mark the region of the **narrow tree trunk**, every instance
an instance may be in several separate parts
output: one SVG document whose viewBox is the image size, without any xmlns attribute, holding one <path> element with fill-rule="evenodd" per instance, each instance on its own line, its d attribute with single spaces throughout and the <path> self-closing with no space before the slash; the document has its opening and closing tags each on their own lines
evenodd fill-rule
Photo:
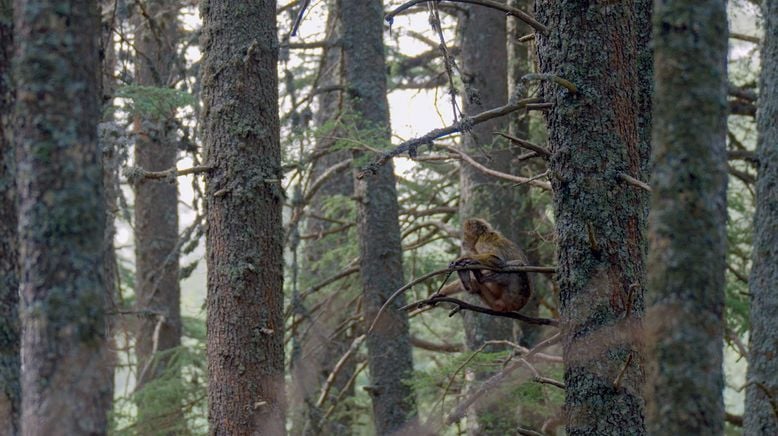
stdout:
<svg viewBox="0 0 778 436">
<path fill-rule="evenodd" d="M 645 192 L 622 181 L 622 174 L 640 179 L 645 144 L 639 140 L 637 117 L 638 105 L 637 60 L 632 2 L 601 3 L 567 0 L 536 0 L 537 19 L 551 30 L 547 36 L 536 34 L 540 72 L 558 75 L 574 83 L 579 91 L 574 93 L 553 83 L 544 83 L 542 96 L 553 105 L 547 115 L 557 235 L 563 354 L 565 362 L 565 413 L 567 433 L 571 435 L 644 433 L 641 356 L 638 335 L 643 302 L 644 247 L 641 200 Z"/>
<path fill-rule="evenodd" d="M 342 0 L 340 9 L 343 37 L 344 67 L 350 118 L 359 140 L 364 141 L 375 147 L 385 146 L 389 140 L 389 115 L 386 94 L 386 71 L 383 38 L 383 9 L 381 0 Z M 377 173 L 356 181 L 355 188 L 358 204 L 358 227 L 363 298 L 363 312 L 366 323 L 371 323 L 380 308 L 389 296 L 403 285 L 402 254 L 398 216 L 398 205 L 393 166 L 390 162 L 379 169 Z M 404 304 L 404 298 L 398 298 L 383 315 L 375 330 L 367 339 L 368 356 L 374 421 L 377 434 L 384 435 L 408 428 L 416 420 L 416 406 L 413 392 L 408 384 L 413 368 L 408 322 L 406 314 L 398 309 Z M 354 162 L 359 162 L 364 153 L 354 152 Z"/>
<path fill-rule="evenodd" d="M 154 180 L 141 178 L 135 182 L 134 224 L 136 268 L 135 291 L 139 316 L 135 340 L 139 389 L 168 371 L 170 356 L 160 358 L 158 354 L 179 346 L 181 342 L 181 329 L 178 239 L 177 180 Z M 165 0 L 148 2 L 145 15 L 139 12 L 135 41 L 136 85 L 154 87 L 170 87 L 176 82 L 177 2 Z M 135 164 L 147 171 L 163 171 L 176 166 L 176 155 L 174 113 L 144 113 L 135 115 L 134 126 L 136 141 L 134 149 Z M 180 423 L 181 414 L 175 413 L 177 398 L 169 398 L 169 406 L 161 409 L 141 396 L 138 405 L 138 421 L 146 428 L 161 432 L 165 428 L 175 429 Z M 159 421 L 157 415 L 162 415 L 164 422 Z"/>
<path fill-rule="evenodd" d="M 778 434 L 778 343 L 778 287 L 778 182 L 778 0 L 765 0 L 763 12 L 765 37 L 761 53 L 761 69 L 757 117 L 758 131 L 757 155 L 759 160 L 759 171 L 757 183 L 757 200 L 754 233 L 753 264 L 749 284 L 751 299 L 750 351 L 746 392 L 746 403 L 744 421 L 744 430 L 746 435 L 763 435 Z"/>
<path fill-rule="evenodd" d="M 93 1 L 17 0 L 15 4 L 16 31 L 18 39 L 16 72 L 18 127 L 14 135 L 18 151 L 19 226 L 22 310 L 22 359 L 24 363 L 22 378 L 22 428 L 25 435 L 62 434 L 106 434 L 107 419 L 100 405 L 101 385 L 100 369 L 104 362 L 101 351 L 105 341 L 104 304 L 105 291 L 102 259 L 105 216 L 102 192 L 102 174 L 97 140 L 99 67 L 98 50 L 99 25 L 97 4 Z"/>
<path fill-rule="evenodd" d="M 510 216 L 512 222 L 510 228 L 505 229 L 506 235 L 517 243 L 524 251 L 531 265 L 552 264 L 551 254 L 541 253 L 536 235 L 539 218 L 543 212 L 541 205 L 535 204 L 528 185 L 517 186 L 513 185 L 510 190 L 513 210 Z M 507 22 L 508 72 L 508 96 L 514 95 L 522 77 L 531 72 L 530 63 L 530 47 L 535 47 L 529 42 L 520 42 L 519 38 L 532 33 L 531 27 L 515 17 L 509 17 Z M 546 171 L 546 165 L 543 159 L 537 157 L 524 161 L 516 159 L 528 150 L 518 148 L 511 148 L 510 173 L 527 177 L 531 177 Z M 530 140 L 529 114 L 523 111 L 509 115 L 508 133 L 512 136 Z M 540 338 L 542 326 L 521 324 L 517 339 L 523 345 L 532 347 Z M 540 299 L 540 284 L 547 281 L 536 275 L 533 279 L 533 295 L 521 312 L 529 316 L 538 316 Z M 532 0 L 510 0 L 510 5 L 525 12 L 533 9 Z"/>
<path fill-rule="evenodd" d="M 726 242 L 726 193 L 727 171 L 725 145 L 727 104 L 726 99 L 727 21 L 725 0 L 696 1 L 662 0 L 655 3 L 654 17 L 655 95 L 654 99 L 652 196 L 651 201 L 648 294 L 649 311 L 646 319 L 648 352 L 647 425 L 652 434 L 694 434 L 717 435 L 723 432 L 722 376 L 724 285 Z"/>
<path fill-rule="evenodd" d="M 208 394 L 210 433 L 217 435 L 248 434 L 276 435 L 285 433 L 283 288 L 283 258 L 281 210 L 284 196 L 280 183 L 282 176 L 280 157 L 277 76 L 278 43 L 276 33 L 276 1 L 266 0 L 237 4 L 223 0 L 212 0 L 202 5 L 203 27 L 203 114 L 204 144 L 207 164 L 214 167 L 206 176 L 208 296 L 207 301 L 207 348 L 209 379 Z"/>
<path fill-rule="evenodd" d="M 504 105 L 508 97 L 508 84 L 506 20 L 505 14 L 479 5 L 465 5 L 466 11 L 460 14 L 459 21 L 464 91 L 463 106 L 465 116 L 471 116 L 488 109 Z M 516 214 L 515 192 L 512 183 L 501 181 L 477 171 L 471 166 L 463 163 L 460 169 L 460 182 L 461 190 L 460 211 L 461 219 L 479 217 L 485 219 L 510 238 L 516 234 L 513 219 Z M 494 131 L 507 131 L 508 124 L 507 119 L 503 118 L 476 125 L 463 138 L 463 150 L 486 166 L 505 172 L 511 172 L 512 153 L 505 141 L 495 139 Z M 497 391 L 473 408 L 468 421 L 468 433 L 472 435 L 506 434 L 516 427 L 516 405 L 499 396 L 506 395 L 505 391 Z M 508 318 L 501 318 L 464 310 L 463 319 L 467 348 L 472 351 L 481 348 L 486 342 L 499 340 L 514 341 L 514 321 Z M 488 371 L 479 371 L 473 375 L 475 380 L 484 380 L 494 374 Z M 478 306 L 483 304 L 477 296 L 465 294 L 463 298 Z M 507 346 L 490 346 L 485 350 L 491 352 L 506 350 Z"/>
<path fill-rule="evenodd" d="M 15 436 L 19 433 L 19 422 L 21 394 L 20 387 L 20 337 L 18 317 L 18 290 L 17 229 L 15 175 L 15 156 L 11 133 L 13 104 L 13 87 L 11 77 L 11 58 L 13 54 L 13 12 L 11 0 L 1 0 L 0 5 L 0 434 Z"/>
</svg>

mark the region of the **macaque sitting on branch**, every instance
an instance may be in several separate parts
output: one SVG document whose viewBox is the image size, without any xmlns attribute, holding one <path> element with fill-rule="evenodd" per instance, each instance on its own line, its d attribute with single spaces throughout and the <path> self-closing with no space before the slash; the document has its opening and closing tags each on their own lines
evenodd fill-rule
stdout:
<svg viewBox="0 0 778 436">
<path fill-rule="evenodd" d="M 489 308 L 501 312 L 517 311 L 527 304 L 531 295 L 531 284 L 527 272 L 503 272 L 486 269 L 458 270 L 459 281 L 443 287 L 435 296 L 448 296 L 464 291 L 478 295 Z M 481 219 L 467 219 L 463 226 L 462 255 L 448 266 L 457 267 L 472 265 L 482 265 L 498 269 L 507 267 L 507 261 L 519 261 L 526 265 L 527 258 L 517 245 L 492 228 L 489 223 Z"/>
</svg>

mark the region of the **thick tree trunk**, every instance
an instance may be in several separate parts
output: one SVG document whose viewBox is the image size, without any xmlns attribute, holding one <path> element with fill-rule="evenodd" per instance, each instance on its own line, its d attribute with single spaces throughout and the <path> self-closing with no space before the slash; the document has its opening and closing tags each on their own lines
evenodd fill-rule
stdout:
<svg viewBox="0 0 778 436">
<path fill-rule="evenodd" d="M 170 356 L 160 358 L 158 354 L 179 346 L 181 342 L 181 331 L 178 235 L 177 180 L 154 180 L 141 178 L 135 182 L 134 224 L 136 268 L 135 292 L 137 297 L 136 308 L 141 315 L 138 319 L 135 341 L 138 366 L 138 389 L 168 371 Z M 168 87 L 174 85 L 177 74 L 175 66 L 176 54 L 178 2 L 166 0 L 147 2 L 145 15 L 139 12 L 135 41 L 136 85 L 154 87 Z M 163 171 L 176 166 L 176 155 L 174 113 L 135 114 L 134 126 L 136 141 L 134 149 L 135 164 L 146 171 Z M 165 428 L 175 428 L 180 414 L 174 413 L 175 403 L 161 409 L 141 396 L 138 405 L 138 421 L 146 428 L 161 432 Z M 165 418 L 163 423 L 154 417 L 161 414 Z M 176 398 L 170 398 L 172 404 Z"/>
<path fill-rule="evenodd" d="M 575 93 L 551 83 L 544 83 L 542 96 L 553 105 L 547 115 L 557 236 L 562 329 L 566 392 L 565 413 L 567 432 L 571 435 L 644 433 L 641 356 L 638 334 L 643 301 L 644 246 L 641 203 L 645 192 L 622 181 L 622 174 L 641 179 L 645 143 L 640 141 L 637 122 L 638 98 L 636 47 L 632 2 L 600 3 L 565 0 L 536 0 L 537 19 L 551 30 L 547 36 L 536 34 L 540 72 L 558 75 L 574 83 L 579 91 Z"/>
<path fill-rule="evenodd" d="M 278 43 L 276 33 L 276 1 L 269 0 L 236 4 L 223 0 L 212 0 L 202 5 L 203 27 L 203 122 L 206 163 L 215 168 L 206 175 L 208 296 L 207 301 L 207 348 L 209 379 L 208 394 L 210 432 L 215 435 L 248 434 L 272 435 L 285 433 L 284 357 L 283 344 L 283 256 L 281 211 L 284 195 L 280 183 L 282 176 L 280 157 L 277 76 Z"/>
<path fill-rule="evenodd" d="M 778 0 L 765 0 L 763 13 L 765 36 L 761 54 L 761 70 L 757 116 L 758 132 L 757 154 L 759 161 L 759 171 L 757 183 L 757 199 L 754 234 L 753 262 L 749 284 L 751 299 L 750 351 L 746 392 L 746 403 L 744 421 L 744 430 L 746 435 L 763 435 L 778 434 L 778 410 L 776 406 L 778 399 L 778 352 L 778 279 Z"/>
<path fill-rule="evenodd" d="M 471 116 L 488 109 L 504 105 L 508 97 L 508 84 L 506 20 L 505 14 L 479 5 L 465 5 L 466 11 L 460 14 L 459 21 L 463 79 L 466 88 L 463 100 L 463 109 L 466 116 Z M 460 212 L 462 220 L 475 217 L 484 218 L 508 237 L 515 240 L 514 218 L 516 214 L 515 191 L 512 183 L 502 181 L 486 175 L 463 163 L 460 169 L 460 185 L 461 189 Z M 486 166 L 505 172 L 511 172 L 512 153 L 505 140 L 495 139 L 494 131 L 507 131 L 508 119 L 500 118 L 474 126 L 471 131 L 464 135 L 462 144 L 464 151 Z M 468 422 L 468 432 L 472 435 L 506 434 L 516 427 L 516 406 L 502 397 L 505 391 L 495 391 L 471 410 Z M 488 315 L 464 310 L 463 319 L 467 348 L 472 351 L 480 349 L 487 341 L 503 340 L 514 341 L 514 321 L 508 318 L 493 317 Z M 479 297 L 463 293 L 463 299 L 477 305 L 484 305 Z M 480 371 L 472 375 L 475 381 L 489 378 L 494 372 Z M 491 352 L 506 350 L 507 346 L 490 346 L 485 350 Z"/>
<path fill-rule="evenodd" d="M 342 0 L 340 10 L 343 38 L 344 69 L 348 100 L 349 118 L 359 139 L 379 148 L 389 141 L 389 115 L 386 94 L 386 71 L 383 38 L 383 9 L 381 0 Z M 383 304 L 392 293 L 403 285 L 402 253 L 398 215 L 398 205 L 393 166 L 390 162 L 379 169 L 377 173 L 356 181 L 355 190 L 358 203 L 358 227 L 363 298 L 363 312 L 366 323 L 370 324 Z M 368 356 L 374 421 L 377 434 L 384 435 L 408 428 L 416 421 L 416 406 L 413 392 L 408 384 L 413 368 L 407 315 L 398 309 L 404 304 L 404 298 L 397 298 L 383 315 L 374 332 L 367 337 Z M 354 152 L 355 162 L 360 162 L 361 152 Z"/>
<path fill-rule="evenodd" d="M 15 436 L 19 433 L 19 419 L 21 403 L 20 376 L 20 337 L 18 317 L 18 288 L 17 229 L 15 175 L 15 156 L 11 133 L 13 104 L 13 88 L 11 74 L 11 58 L 13 54 L 13 9 L 11 0 L 0 0 L 0 7 L 0 434 Z"/>
<path fill-rule="evenodd" d="M 655 78 L 652 193 L 649 238 L 648 312 L 646 322 L 648 352 L 647 425 L 652 434 L 694 434 L 717 435 L 723 432 L 722 376 L 724 284 L 726 241 L 726 193 L 727 171 L 725 146 L 727 102 L 726 96 L 727 21 L 725 0 L 696 1 L 662 0 L 655 3 L 653 32 Z"/>
<path fill-rule="evenodd" d="M 22 428 L 25 435 L 60 434 L 106 434 L 107 419 L 100 405 L 103 357 L 102 350 L 105 341 L 104 304 L 105 291 L 102 259 L 105 216 L 102 188 L 102 175 L 96 128 L 100 115 L 98 98 L 99 70 L 98 48 L 99 26 L 97 3 L 93 1 L 68 1 L 18 0 L 15 4 L 15 31 L 18 39 L 16 73 L 18 126 L 14 136 L 18 152 L 19 226 L 22 310 L 22 359 L 25 363 L 22 375 Z"/>
</svg>

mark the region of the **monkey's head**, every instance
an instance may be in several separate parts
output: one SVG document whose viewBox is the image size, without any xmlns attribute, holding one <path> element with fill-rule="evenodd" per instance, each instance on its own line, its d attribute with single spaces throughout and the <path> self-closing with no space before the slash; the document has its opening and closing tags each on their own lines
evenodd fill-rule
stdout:
<svg viewBox="0 0 778 436">
<path fill-rule="evenodd" d="M 487 233 L 493 231 L 493 230 L 490 224 L 484 220 L 479 218 L 466 219 L 463 225 L 463 229 L 464 235 L 467 235 L 476 237 Z"/>
</svg>

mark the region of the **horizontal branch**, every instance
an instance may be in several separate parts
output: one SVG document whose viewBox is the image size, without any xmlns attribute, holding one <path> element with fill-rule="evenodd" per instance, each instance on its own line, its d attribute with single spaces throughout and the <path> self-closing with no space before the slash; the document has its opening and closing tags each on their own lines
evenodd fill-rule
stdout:
<svg viewBox="0 0 778 436">
<path fill-rule="evenodd" d="M 439 296 L 433 296 L 433 297 L 406 305 L 403 309 L 422 308 L 426 306 L 434 306 L 442 302 L 455 304 L 458 307 L 448 315 L 451 316 L 462 310 L 468 310 L 493 316 L 510 318 L 534 325 L 542 325 L 559 326 L 559 321 L 555 319 L 543 318 L 536 318 L 523 315 L 517 312 L 502 312 L 483 307 L 470 304 L 456 298 Z"/>
<path fill-rule="evenodd" d="M 755 44 L 759 44 L 761 40 L 757 37 L 740 33 L 733 32 L 729 32 L 729 36 L 734 39 L 750 42 Z"/>
<path fill-rule="evenodd" d="M 537 31 L 545 35 L 549 33 L 548 28 L 539 22 L 529 14 L 521 10 L 493 0 L 445 0 L 452 2 L 474 4 L 501 11 L 508 15 L 513 16 L 523 21 Z M 421 3 L 426 3 L 432 1 L 441 1 L 439 0 L 411 0 L 401 5 L 392 11 L 385 15 L 385 19 L 390 25 L 393 21 L 394 17 L 405 10 Z"/>
<path fill-rule="evenodd" d="M 147 179 L 158 180 L 188 175 L 205 173 L 213 169 L 213 166 L 197 166 L 190 168 L 180 170 L 174 167 L 163 171 L 148 171 L 140 167 L 128 167 L 124 172 L 125 176 L 129 179 Z"/>
</svg>

